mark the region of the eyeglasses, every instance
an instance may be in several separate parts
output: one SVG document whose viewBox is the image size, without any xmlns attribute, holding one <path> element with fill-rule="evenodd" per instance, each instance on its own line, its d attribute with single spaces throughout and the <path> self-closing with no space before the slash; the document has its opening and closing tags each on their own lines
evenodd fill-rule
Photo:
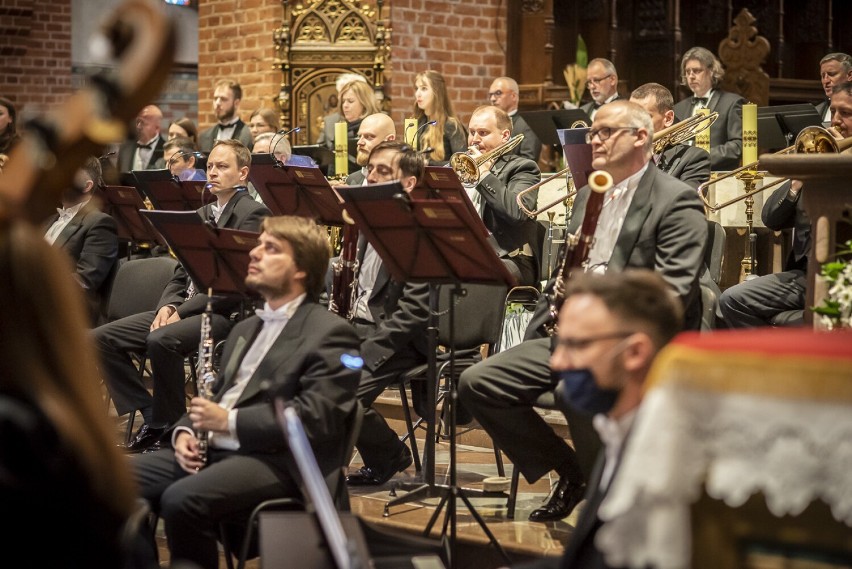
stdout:
<svg viewBox="0 0 852 569">
<path fill-rule="evenodd" d="M 621 331 L 582 338 L 558 338 L 557 342 L 557 346 L 566 349 L 574 351 L 582 350 L 589 347 L 594 343 L 607 340 L 627 338 L 635 333 L 631 331 Z"/>
<path fill-rule="evenodd" d="M 689 77 L 687 76 L 693 75 L 697 76 L 703 73 L 707 68 L 702 67 L 700 68 L 688 68 L 684 69 L 683 74 L 684 77 Z"/>
<path fill-rule="evenodd" d="M 502 96 L 503 94 L 504 93 L 500 90 L 496 90 L 498 91 L 490 92 L 488 93 L 488 97 L 489 99 L 494 98 L 498 98 Z"/>
<path fill-rule="evenodd" d="M 592 84 L 598 85 L 606 79 L 612 77 L 612 74 L 609 74 L 599 78 L 588 78 L 586 82 L 586 86 L 588 86 Z"/>
<path fill-rule="evenodd" d="M 638 130 L 638 127 L 601 127 L 601 128 L 589 130 L 586 135 L 585 139 L 587 144 L 591 144 L 595 136 L 597 136 L 601 142 L 604 142 L 612 137 L 615 132 L 623 130 L 630 130 L 634 132 Z"/>
</svg>

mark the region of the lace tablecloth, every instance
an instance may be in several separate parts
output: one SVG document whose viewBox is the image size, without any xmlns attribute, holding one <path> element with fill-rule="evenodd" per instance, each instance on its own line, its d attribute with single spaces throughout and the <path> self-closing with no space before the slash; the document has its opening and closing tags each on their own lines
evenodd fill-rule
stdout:
<svg viewBox="0 0 852 569">
<path fill-rule="evenodd" d="M 770 329 L 755 331 L 718 332 L 710 335 L 684 334 L 660 354 L 649 377 L 646 394 L 628 441 L 617 476 L 599 514 L 604 523 L 598 533 L 596 543 L 611 565 L 678 569 L 690 566 L 691 546 L 690 508 L 705 487 L 708 494 L 734 507 L 741 505 L 754 493 L 763 492 L 770 511 L 776 516 L 800 514 L 812 501 L 821 500 L 829 505 L 835 518 L 852 527 L 852 333 Z"/>
</svg>

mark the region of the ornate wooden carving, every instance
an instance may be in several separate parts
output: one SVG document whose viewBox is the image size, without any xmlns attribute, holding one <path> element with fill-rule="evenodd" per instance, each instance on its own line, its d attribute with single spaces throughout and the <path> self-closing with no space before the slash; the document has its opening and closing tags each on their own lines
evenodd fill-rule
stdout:
<svg viewBox="0 0 852 569">
<path fill-rule="evenodd" d="M 323 116 L 335 109 L 328 109 L 328 97 L 336 92 L 335 81 L 341 73 L 360 73 L 375 87 L 377 96 L 387 105 L 383 89 L 387 64 L 390 58 L 390 31 L 382 15 L 384 0 L 375 0 L 371 3 L 346 0 L 281 0 L 284 16 L 281 26 L 272 34 L 275 53 L 274 66 L 282 71 L 278 102 L 283 126 L 304 128 L 296 137 L 297 144 L 312 144 L 319 135 Z"/>
<path fill-rule="evenodd" d="M 726 72 L 722 82 L 722 89 L 738 93 L 751 102 L 764 106 L 768 104 L 769 96 L 769 76 L 762 70 L 762 65 L 770 51 L 769 41 L 765 37 L 758 35 L 758 29 L 753 25 L 756 21 L 750 12 L 744 7 L 737 16 L 727 38 L 719 44 L 719 57 L 726 67 Z"/>
</svg>

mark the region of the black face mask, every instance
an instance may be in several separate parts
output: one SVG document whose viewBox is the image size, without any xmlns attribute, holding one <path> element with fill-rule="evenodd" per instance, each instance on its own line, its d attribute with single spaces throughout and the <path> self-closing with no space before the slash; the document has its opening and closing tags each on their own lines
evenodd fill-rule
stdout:
<svg viewBox="0 0 852 569">
<path fill-rule="evenodd" d="M 591 370 L 586 368 L 554 372 L 554 378 L 561 381 L 561 387 L 564 400 L 577 409 L 586 413 L 593 415 L 601 413 L 608 413 L 614 405 L 619 394 L 619 390 L 604 389 L 598 386 Z"/>
</svg>

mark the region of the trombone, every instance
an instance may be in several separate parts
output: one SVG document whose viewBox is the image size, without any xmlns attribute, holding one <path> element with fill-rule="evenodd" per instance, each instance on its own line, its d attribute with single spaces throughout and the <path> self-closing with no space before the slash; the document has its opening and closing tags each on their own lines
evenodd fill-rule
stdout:
<svg viewBox="0 0 852 569">
<path fill-rule="evenodd" d="M 519 208 L 532 219 L 558 205 L 575 196 L 578 190 L 572 187 L 572 178 L 568 167 L 517 193 L 516 200 Z M 714 112 L 707 115 L 695 115 L 653 134 L 653 152 L 657 154 L 662 152 L 670 146 L 681 143 L 694 137 L 711 126 L 719 116 L 718 112 Z M 566 187 L 568 191 L 566 195 L 544 206 L 533 211 L 526 208 L 523 203 L 524 196 L 562 175 L 566 175 Z"/>
<path fill-rule="evenodd" d="M 458 152 L 452 155 L 449 162 L 450 166 L 463 184 L 472 186 L 478 184 L 480 176 L 479 171 L 479 167 L 483 164 L 491 160 L 495 159 L 512 150 L 522 142 L 524 138 L 524 134 L 518 134 L 499 146 L 487 152 L 474 157 L 466 152 Z"/>
<path fill-rule="evenodd" d="M 811 126 L 803 129 L 797 136 L 793 145 L 773 153 L 773 155 L 821 153 L 838 153 L 843 152 L 852 146 L 852 136 L 845 138 L 839 139 L 834 136 L 831 129 L 827 129 L 819 126 Z M 723 203 L 711 205 L 705 196 L 705 190 L 710 186 L 747 170 L 759 170 L 760 160 L 744 165 L 717 178 L 699 185 L 698 190 L 699 196 L 710 212 L 716 212 L 728 206 L 786 182 L 788 178 L 782 178 L 762 187 L 742 194 Z"/>
</svg>

